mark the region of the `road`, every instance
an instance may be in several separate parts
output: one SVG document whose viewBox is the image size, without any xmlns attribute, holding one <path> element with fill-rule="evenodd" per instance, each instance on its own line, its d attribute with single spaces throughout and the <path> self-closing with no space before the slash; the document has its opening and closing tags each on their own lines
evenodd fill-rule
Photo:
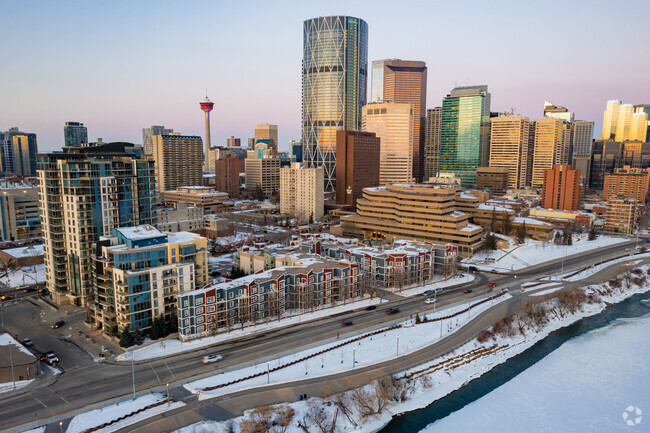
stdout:
<svg viewBox="0 0 650 433">
<path fill-rule="evenodd" d="M 388 306 L 399 306 L 401 311 L 388 319 L 403 319 L 423 310 L 423 296 L 389 302 L 374 311 L 354 311 L 274 330 L 234 343 L 227 343 L 188 353 L 144 363 L 133 366 L 137 392 L 148 393 L 151 388 L 171 383 L 171 394 L 182 395 L 185 391 L 179 386 L 186 379 L 225 368 L 246 365 L 281 352 L 297 350 L 301 347 L 334 338 L 344 331 L 340 322 L 353 317 L 355 324 L 352 328 L 345 328 L 345 332 L 357 333 L 362 329 L 378 327 L 386 322 L 387 317 L 384 311 Z M 115 398 L 128 399 L 133 386 L 131 365 L 90 364 L 81 366 L 60 376 L 57 381 L 46 387 L 32 388 L 24 393 L 3 398 L 1 402 L 3 415 L 0 421 L 0 428 L 7 428 L 38 420 L 50 423 L 55 420 L 71 418 L 74 410 Z M 539 265 L 531 269 L 512 274 L 488 275 L 489 279 L 501 286 L 519 284 L 524 280 L 553 274 L 560 265 L 556 259 L 555 263 Z M 564 269 L 577 268 L 620 252 L 635 242 L 630 241 L 594 252 L 568 257 L 564 260 Z M 456 339 L 472 335 L 494 322 L 499 312 L 490 312 L 484 320 L 480 314 Z M 470 297 L 461 292 L 462 287 L 447 289 L 438 297 L 439 306 L 444 306 Z M 199 359 L 206 354 L 215 352 L 225 355 L 220 365 L 203 365 Z M 481 278 L 464 286 L 473 290 L 472 297 L 486 292 L 485 280 Z M 443 346 L 438 346 L 429 353 L 422 355 L 425 359 Z"/>
</svg>

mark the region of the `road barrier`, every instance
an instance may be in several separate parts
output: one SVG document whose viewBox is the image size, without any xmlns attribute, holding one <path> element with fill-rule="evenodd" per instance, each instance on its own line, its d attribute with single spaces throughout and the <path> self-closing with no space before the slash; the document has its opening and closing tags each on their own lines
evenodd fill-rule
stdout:
<svg viewBox="0 0 650 433">
<path fill-rule="evenodd" d="M 83 431 L 83 433 L 89 433 L 97 431 L 136 415 L 141 413 L 149 409 L 160 406 L 164 404 L 174 402 L 173 396 L 172 398 L 162 400 L 162 401 L 148 405 L 142 408 L 122 416 L 116 419 L 97 426 Z"/>
</svg>

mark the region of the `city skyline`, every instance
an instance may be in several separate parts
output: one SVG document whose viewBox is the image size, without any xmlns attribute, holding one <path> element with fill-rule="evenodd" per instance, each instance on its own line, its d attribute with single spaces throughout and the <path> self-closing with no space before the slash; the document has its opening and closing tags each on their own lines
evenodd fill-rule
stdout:
<svg viewBox="0 0 650 433">
<path fill-rule="evenodd" d="M 112 3 L 108 5 L 71 2 L 52 4 L 44 2 L 11 3 L 0 20 L 8 36 L 0 42 L 0 49 L 15 67 L 3 69 L 6 103 L 0 108 L 1 130 L 16 126 L 22 131 L 37 133 L 40 152 L 59 150 L 64 142 L 62 129 L 66 121 L 82 121 L 88 129 L 88 140 L 123 141 L 142 144 L 141 129 L 153 125 L 170 125 L 183 134 L 203 136 L 204 118 L 196 107 L 207 91 L 215 106 L 212 116 L 212 144 L 225 147 L 227 137 L 252 138 L 255 123 L 278 124 L 280 151 L 288 150 L 288 140 L 301 138 L 301 79 L 302 27 L 304 20 L 320 16 L 345 15 L 360 18 L 369 24 L 368 61 L 390 58 L 425 61 L 429 69 L 426 109 L 441 105 L 443 97 L 457 86 L 487 84 L 492 95 L 492 111 L 514 111 L 531 119 L 542 118 L 544 99 L 574 111 L 577 119 L 594 121 L 594 137 L 599 139 L 606 102 L 614 98 L 634 105 L 650 101 L 650 86 L 645 78 L 650 70 L 650 58 L 638 54 L 648 32 L 642 21 L 650 5 L 642 2 L 619 5 L 608 2 L 545 3 L 543 7 L 509 2 L 486 4 L 479 2 L 418 4 L 419 14 L 408 7 L 387 15 L 388 2 L 331 2 L 325 6 L 286 1 L 280 5 L 249 2 L 242 4 L 193 3 L 192 9 L 171 3 Z M 602 53 L 610 51 L 627 60 L 624 71 L 602 64 Z M 420 30 L 402 33 L 384 30 L 401 25 Z M 68 26 L 67 22 L 89 22 L 93 25 Z M 25 32 L 25 17 L 30 17 L 33 25 Z M 625 27 L 610 24 L 625 21 Z"/>
</svg>

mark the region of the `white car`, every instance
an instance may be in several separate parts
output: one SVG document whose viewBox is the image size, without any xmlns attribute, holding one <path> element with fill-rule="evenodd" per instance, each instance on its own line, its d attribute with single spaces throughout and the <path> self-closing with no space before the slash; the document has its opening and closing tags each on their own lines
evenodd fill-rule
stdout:
<svg viewBox="0 0 650 433">
<path fill-rule="evenodd" d="M 211 354 L 203 357 L 202 360 L 203 363 L 208 363 L 220 361 L 222 359 L 222 355 L 216 354 Z"/>
<path fill-rule="evenodd" d="M 433 298 L 427 298 L 425 301 L 426 304 L 431 304 L 436 302 L 437 301 Z"/>
</svg>

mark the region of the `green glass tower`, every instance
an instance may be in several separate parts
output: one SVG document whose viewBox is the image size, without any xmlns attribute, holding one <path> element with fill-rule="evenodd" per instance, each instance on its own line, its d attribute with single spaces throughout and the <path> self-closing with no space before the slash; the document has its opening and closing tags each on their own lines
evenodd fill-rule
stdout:
<svg viewBox="0 0 650 433">
<path fill-rule="evenodd" d="M 459 87 L 453 89 L 443 100 L 441 124 L 440 149 L 440 163 L 439 168 L 441 176 L 452 176 L 460 179 L 463 186 L 473 186 L 476 182 L 476 168 L 488 165 L 489 157 L 490 94 L 486 84 L 477 86 Z"/>
</svg>

